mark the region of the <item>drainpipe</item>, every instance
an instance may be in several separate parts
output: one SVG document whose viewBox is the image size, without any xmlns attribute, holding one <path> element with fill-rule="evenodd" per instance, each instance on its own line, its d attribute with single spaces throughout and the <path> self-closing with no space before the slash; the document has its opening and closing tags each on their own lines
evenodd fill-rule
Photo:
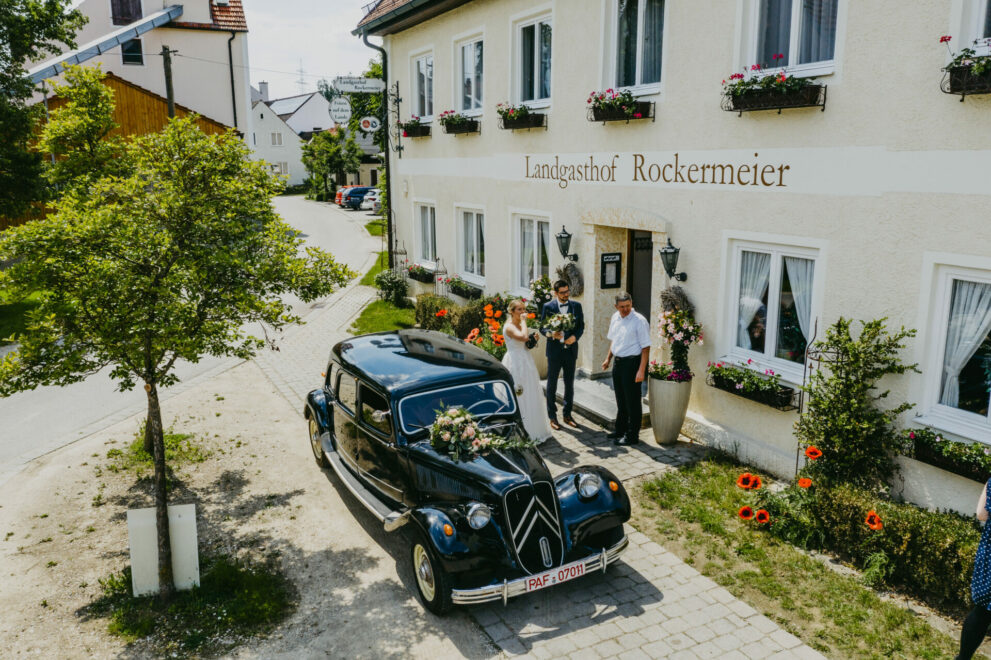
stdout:
<svg viewBox="0 0 991 660">
<path fill-rule="evenodd" d="M 227 43 L 229 62 L 230 79 L 232 98 L 232 104 L 234 128 L 238 130 L 238 123 L 236 101 L 235 82 L 235 78 L 232 51 L 232 42 L 237 34 L 235 31 L 231 31 L 231 35 Z"/>
<path fill-rule="evenodd" d="M 390 128 L 388 124 L 389 110 L 388 87 L 388 57 L 386 51 L 381 47 L 368 42 L 368 32 L 362 32 L 362 39 L 365 45 L 379 52 L 382 58 L 383 80 L 385 84 L 382 94 L 381 120 L 384 133 L 384 140 L 383 151 L 385 158 L 386 197 L 386 208 L 388 255 L 388 264 L 390 269 L 395 268 L 394 237 L 393 214 L 393 198 L 391 184 L 389 133 Z"/>
</svg>

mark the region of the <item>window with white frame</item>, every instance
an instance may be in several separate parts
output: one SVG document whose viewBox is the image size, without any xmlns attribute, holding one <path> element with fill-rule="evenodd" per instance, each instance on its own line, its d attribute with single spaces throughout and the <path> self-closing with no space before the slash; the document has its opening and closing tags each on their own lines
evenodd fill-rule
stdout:
<svg viewBox="0 0 991 660">
<path fill-rule="evenodd" d="M 803 65 L 831 62 L 834 58 L 839 0 L 758 0 L 757 7 L 755 62 L 766 66 L 782 66 L 795 67 Z"/>
<path fill-rule="evenodd" d="M 480 211 L 466 210 L 460 210 L 462 246 L 462 257 L 461 270 L 464 275 L 472 276 L 477 279 L 485 278 L 484 214 Z"/>
<path fill-rule="evenodd" d="M 412 114 L 422 118 L 430 118 L 433 114 L 433 56 L 432 53 L 413 58 L 412 101 Z"/>
<path fill-rule="evenodd" d="M 272 146 L 282 146 L 283 142 L 282 138 L 282 134 L 279 132 L 272 132 L 271 135 L 271 142 Z"/>
<path fill-rule="evenodd" d="M 813 333 L 814 321 L 813 309 L 816 286 L 816 251 L 802 248 L 744 243 L 735 245 L 734 261 L 735 269 L 731 300 L 734 322 L 732 326 L 733 346 L 732 352 L 739 357 L 754 358 L 761 364 L 777 364 L 780 371 L 800 372 L 806 349 Z"/>
<path fill-rule="evenodd" d="M 519 102 L 548 101 L 551 96 L 552 30 L 550 15 L 517 24 L 518 55 L 517 66 L 517 87 Z"/>
<path fill-rule="evenodd" d="M 661 78 L 664 10 L 664 0 L 616 0 L 616 50 L 615 87 L 633 87 L 660 83 Z"/>
<path fill-rule="evenodd" d="M 419 204 L 417 208 L 418 244 L 418 261 L 431 263 L 435 262 L 437 257 L 436 242 L 436 211 L 433 205 Z"/>
<path fill-rule="evenodd" d="M 991 272 L 950 269 L 943 272 L 938 284 L 939 313 L 939 328 L 935 335 L 937 358 L 930 373 L 930 387 L 936 389 L 935 402 L 940 415 L 977 429 L 991 430 L 991 320 Z"/>
<path fill-rule="evenodd" d="M 279 163 L 279 170 L 280 174 L 285 175 L 289 175 L 289 167 L 288 162 L 283 161 Z"/>
<path fill-rule="evenodd" d="M 519 289 L 528 288 L 532 280 L 545 276 L 549 276 L 550 257 L 549 259 L 550 227 L 549 221 L 527 217 L 518 217 L 518 224 L 519 267 L 516 284 Z"/>
<path fill-rule="evenodd" d="M 458 49 L 460 64 L 460 76 L 458 82 L 459 87 L 458 92 L 461 99 L 459 108 L 463 111 L 481 110 L 482 106 L 483 92 L 483 42 L 480 38 L 461 44 Z"/>
</svg>

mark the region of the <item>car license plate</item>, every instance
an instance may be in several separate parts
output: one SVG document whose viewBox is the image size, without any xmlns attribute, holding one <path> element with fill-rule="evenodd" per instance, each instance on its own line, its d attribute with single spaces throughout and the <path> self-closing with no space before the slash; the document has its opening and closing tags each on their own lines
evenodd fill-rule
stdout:
<svg viewBox="0 0 991 660">
<path fill-rule="evenodd" d="M 585 573 L 585 559 L 580 561 L 553 569 L 531 576 L 526 579 L 526 591 L 527 593 L 558 584 L 583 576 Z"/>
</svg>

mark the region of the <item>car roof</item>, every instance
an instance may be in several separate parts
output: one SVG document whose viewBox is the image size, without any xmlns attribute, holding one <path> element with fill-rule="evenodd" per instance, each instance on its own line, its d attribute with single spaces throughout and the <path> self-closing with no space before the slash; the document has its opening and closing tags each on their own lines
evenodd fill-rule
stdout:
<svg viewBox="0 0 991 660">
<path fill-rule="evenodd" d="M 416 329 L 410 329 L 359 336 L 340 342 L 333 347 L 332 352 L 342 366 L 396 396 L 450 385 L 496 379 L 512 381 L 508 371 L 499 361 L 481 349 L 442 332 Z"/>
</svg>

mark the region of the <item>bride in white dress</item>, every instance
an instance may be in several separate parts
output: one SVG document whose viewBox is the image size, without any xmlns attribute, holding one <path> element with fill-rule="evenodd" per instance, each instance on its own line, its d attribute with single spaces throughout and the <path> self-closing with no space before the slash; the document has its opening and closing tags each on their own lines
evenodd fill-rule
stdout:
<svg viewBox="0 0 991 660">
<path fill-rule="evenodd" d="M 534 361 L 525 344 L 528 337 L 528 330 L 525 318 L 525 305 L 522 300 L 517 299 L 510 302 L 508 307 L 509 317 L 503 328 L 507 350 L 502 362 L 512 375 L 518 392 L 522 387 L 522 392 L 517 395 L 524 428 L 529 436 L 539 444 L 553 435 L 547 415 L 545 402 L 541 390 L 539 377 Z"/>
</svg>

